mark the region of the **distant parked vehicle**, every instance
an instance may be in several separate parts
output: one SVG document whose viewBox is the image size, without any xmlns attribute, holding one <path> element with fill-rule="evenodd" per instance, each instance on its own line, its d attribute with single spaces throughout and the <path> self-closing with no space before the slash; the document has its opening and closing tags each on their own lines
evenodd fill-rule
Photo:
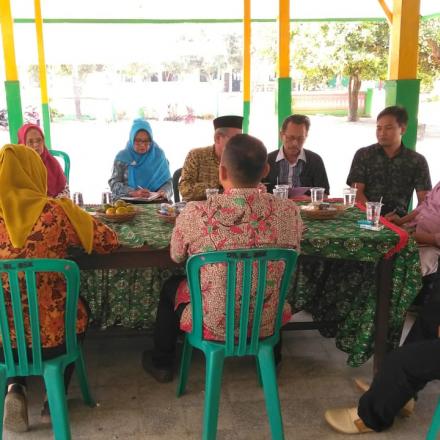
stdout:
<svg viewBox="0 0 440 440">
<path fill-rule="evenodd" d="M 0 127 L 7 129 L 8 127 L 8 119 L 7 110 L 5 109 L 0 109 Z"/>
</svg>

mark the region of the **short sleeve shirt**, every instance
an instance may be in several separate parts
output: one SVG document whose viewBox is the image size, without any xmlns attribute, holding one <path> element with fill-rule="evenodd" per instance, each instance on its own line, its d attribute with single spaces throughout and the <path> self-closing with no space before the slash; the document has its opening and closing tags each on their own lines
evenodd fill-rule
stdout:
<svg viewBox="0 0 440 440">
<path fill-rule="evenodd" d="M 347 180 L 348 185 L 358 182 L 365 185 L 365 195 L 368 201 L 378 201 L 382 198 L 384 205 L 381 211 L 385 214 L 393 210 L 403 213 L 407 212 L 414 191 L 428 191 L 432 188 L 428 164 L 424 156 L 401 145 L 399 153 L 390 159 L 379 144 L 374 144 L 358 150 L 355 154 Z"/>
</svg>

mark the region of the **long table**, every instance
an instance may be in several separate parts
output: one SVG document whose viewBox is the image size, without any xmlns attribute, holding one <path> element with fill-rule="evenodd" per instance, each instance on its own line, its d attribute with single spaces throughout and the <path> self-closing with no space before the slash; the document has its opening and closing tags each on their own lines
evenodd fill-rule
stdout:
<svg viewBox="0 0 440 440">
<path fill-rule="evenodd" d="M 301 255 L 297 269 L 294 287 L 288 296 L 294 310 L 308 310 L 319 324 L 319 330 L 323 335 L 336 338 L 337 347 L 348 353 L 347 364 L 358 367 L 374 353 L 376 370 L 386 351 L 395 347 L 398 343 L 406 311 L 421 286 L 421 278 L 417 247 L 413 240 L 403 243 L 398 234 L 387 228 L 379 232 L 360 230 L 357 225 L 357 220 L 365 215 L 355 207 L 334 220 L 304 220 L 307 227 L 301 246 Z M 183 268 L 170 260 L 168 247 L 173 226 L 163 222 L 154 214 L 155 206 L 144 206 L 131 224 L 111 225 L 117 232 L 123 246 L 112 254 L 104 255 L 82 255 L 75 258 L 82 270 L 82 294 L 89 303 L 94 321 L 103 328 L 119 324 L 127 327 L 148 328 L 153 325 L 158 297 L 162 284 L 173 274 L 183 272 Z"/>
</svg>

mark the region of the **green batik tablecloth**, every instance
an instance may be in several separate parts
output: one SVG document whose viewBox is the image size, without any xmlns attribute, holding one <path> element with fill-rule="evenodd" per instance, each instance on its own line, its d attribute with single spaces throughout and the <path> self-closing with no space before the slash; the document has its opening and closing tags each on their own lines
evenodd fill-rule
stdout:
<svg viewBox="0 0 440 440">
<path fill-rule="evenodd" d="M 81 294 L 87 301 L 90 308 L 92 322 L 102 328 L 117 325 L 132 328 L 151 328 L 154 322 L 160 290 L 164 282 L 173 274 L 182 273 L 183 269 L 161 269 L 152 267 L 139 269 L 81 270 Z M 131 221 L 126 223 L 106 223 L 117 232 L 120 244 L 131 247 L 140 247 L 145 244 L 156 249 L 162 249 L 169 246 L 173 225 L 162 221 L 155 214 L 156 205 L 138 205 L 138 215 Z"/>
<path fill-rule="evenodd" d="M 311 313 L 315 320 L 336 322 L 320 330 L 323 335 L 335 337 L 337 347 L 348 353 L 348 365 L 359 366 L 373 354 L 374 321 L 376 306 L 376 265 L 384 255 L 398 244 L 400 236 L 388 229 L 377 232 L 358 229 L 357 220 L 366 217 L 364 213 L 353 207 L 335 220 L 316 220 L 304 219 L 307 228 L 301 246 L 301 254 L 323 258 L 311 261 L 299 259 L 294 288 L 288 298 L 295 310 L 305 309 Z M 92 313 L 92 320 L 102 328 L 114 325 L 121 325 L 132 328 L 151 328 L 154 322 L 159 294 L 162 285 L 172 274 L 182 273 L 182 269 L 169 269 L 148 268 L 144 269 L 82 271 L 82 294 L 88 302 Z M 418 252 L 414 241 L 410 240 L 407 246 L 395 256 L 393 279 L 393 290 L 391 299 L 388 343 L 391 350 L 398 343 L 406 310 L 421 287 L 421 279 Z M 168 247 L 173 226 L 163 222 L 154 214 L 155 205 L 139 206 L 140 212 L 132 222 L 120 224 L 108 223 L 117 233 L 122 244 L 139 248 L 145 243 L 157 249 Z"/>
<path fill-rule="evenodd" d="M 316 220 L 304 219 L 308 229 L 301 244 L 301 253 L 310 256 L 325 257 L 329 259 L 308 260 L 300 258 L 297 269 L 295 287 L 289 298 L 294 310 L 308 310 L 316 321 L 334 321 L 336 324 L 319 329 L 324 336 L 335 337 L 337 347 L 349 354 L 347 362 L 350 366 L 359 366 L 373 354 L 374 330 L 376 303 L 376 267 L 381 258 L 399 243 L 399 235 L 387 228 L 379 232 L 360 229 L 357 224 L 357 220 L 365 218 L 365 214 L 356 208 L 352 208 L 334 220 Z M 411 238 L 407 246 L 395 255 L 389 325 L 388 349 L 395 348 L 399 341 L 406 311 L 412 302 L 421 286 L 421 275 L 418 251 L 415 243 Z"/>
</svg>

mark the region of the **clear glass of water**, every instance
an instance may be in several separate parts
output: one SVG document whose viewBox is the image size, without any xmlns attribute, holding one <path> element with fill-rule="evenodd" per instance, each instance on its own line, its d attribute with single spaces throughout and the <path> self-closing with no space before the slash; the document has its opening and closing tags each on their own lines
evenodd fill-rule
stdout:
<svg viewBox="0 0 440 440">
<path fill-rule="evenodd" d="M 343 191 L 343 195 L 344 205 L 347 207 L 353 207 L 355 203 L 357 190 L 356 188 L 344 188 Z"/>
<path fill-rule="evenodd" d="M 320 187 L 313 187 L 310 189 L 311 193 L 311 203 L 314 204 L 318 204 L 322 203 L 324 199 L 324 195 L 325 189 Z"/>
<path fill-rule="evenodd" d="M 273 194 L 275 198 L 282 199 L 287 199 L 288 197 L 288 190 L 284 188 L 274 188 L 273 190 Z"/>
<path fill-rule="evenodd" d="M 278 184 L 280 185 L 275 185 L 275 189 L 279 189 L 284 191 L 285 192 L 285 196 L 283 198 L 287 199 L 288 198 L 289 190 L 290 189 L 289 185 L 283 184 Z"/>
<path fill-rule="evenodd" d="M 372 222 L 375 227 L 379 226 L 381 208 L 383 204 L 379 202 L 366 202 L 366 212 L 367 220 Z"/>
<path fill-rule="evenodd" d="M 83 207 L 84 203 L 83 200 L 83 196 L 81 192 L 77 192 L 73 193 L 73 202 L 77 205 L 81 207 Z"/>
</svg>

